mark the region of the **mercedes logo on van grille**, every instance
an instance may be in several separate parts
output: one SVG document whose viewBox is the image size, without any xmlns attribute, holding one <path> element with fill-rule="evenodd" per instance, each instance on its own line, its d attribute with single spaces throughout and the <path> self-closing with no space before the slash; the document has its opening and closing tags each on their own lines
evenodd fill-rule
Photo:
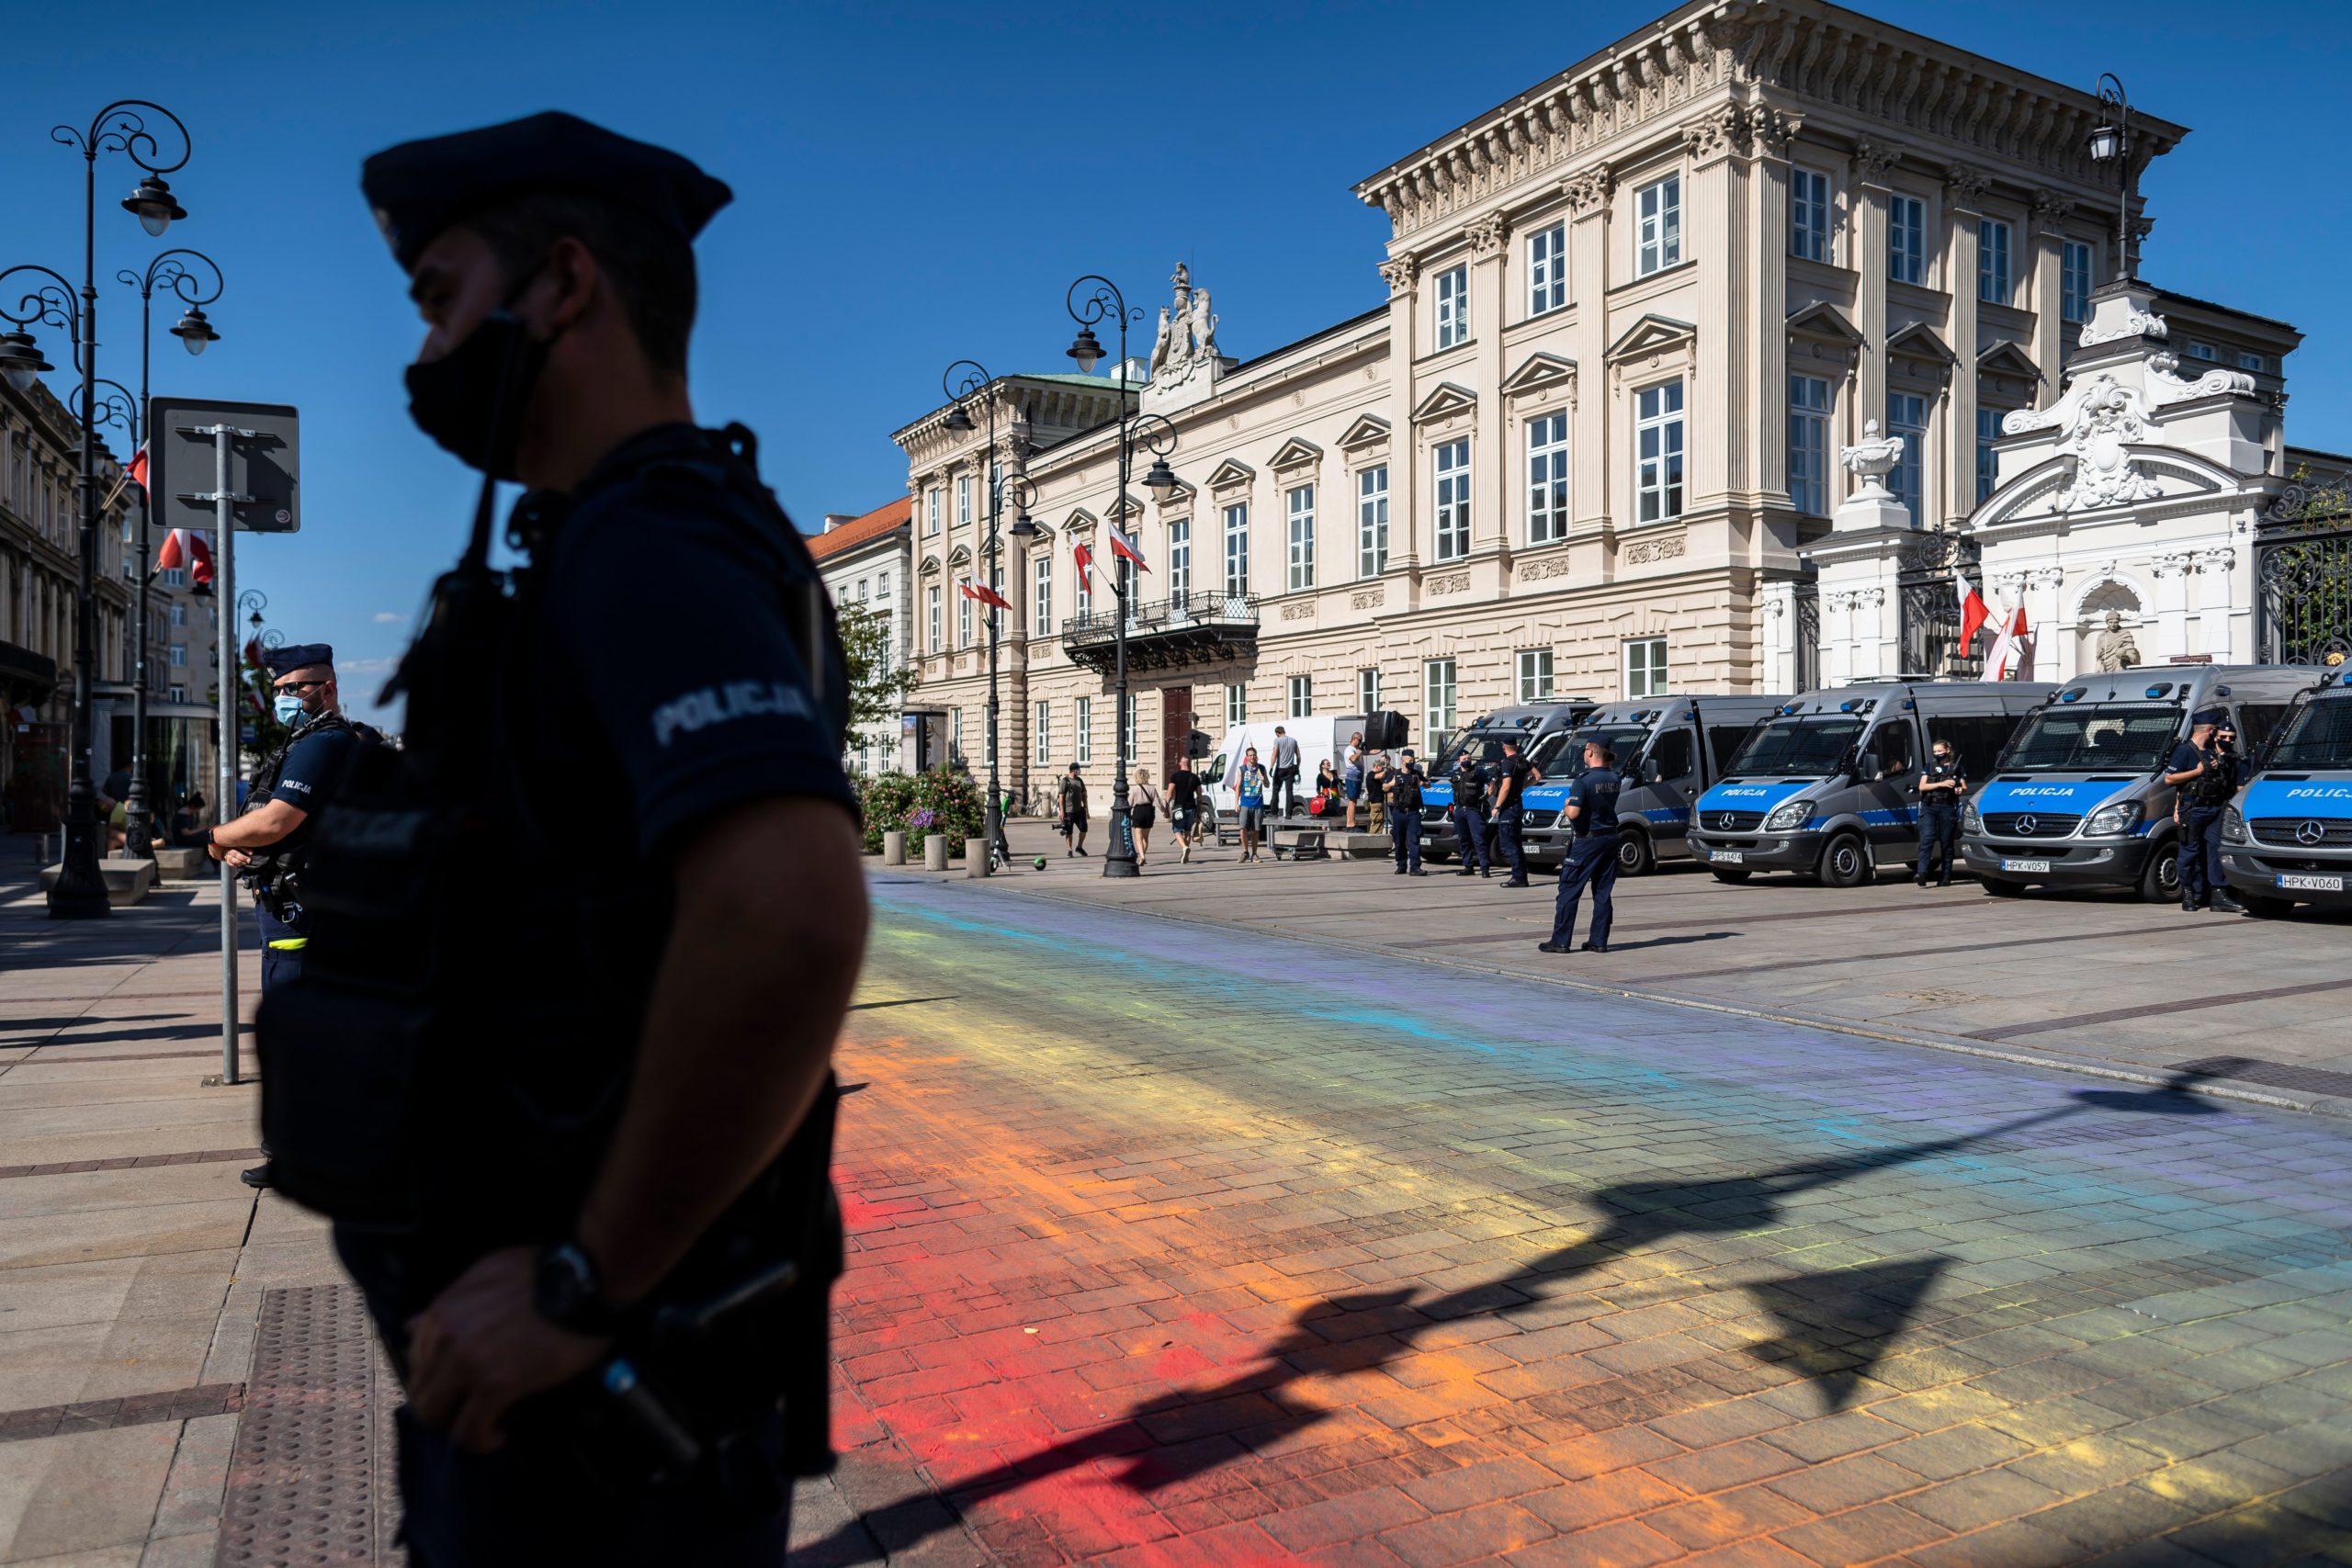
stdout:
<svg viewBox="0 0 2352 1568">
<path fill-rule="evenodd" d="M 2038 830 L 2038 819 L 2035 816 L 2030 814 L 2018 817 L 2014 825 L 2016 832 L 2023 836 L 2033 836 Z"/>
<path fill-rule="evenodd" d="M 2326 829 L 2324 823 L 2315 819 L 2303 821 L 2297 826 L 2293 836 L 2299 844 L 2308 847 L 2317 846 L 2324 842 L 2326 837 Z"/>
<path fill-rule="evenodd" d="M 1718 828 L 1724 830 L 1729 830 L 1733 828 L 1735 820 L 1735 814 L 1728 811 L 1719 813 L 1718 821 Z"/>
</svg>

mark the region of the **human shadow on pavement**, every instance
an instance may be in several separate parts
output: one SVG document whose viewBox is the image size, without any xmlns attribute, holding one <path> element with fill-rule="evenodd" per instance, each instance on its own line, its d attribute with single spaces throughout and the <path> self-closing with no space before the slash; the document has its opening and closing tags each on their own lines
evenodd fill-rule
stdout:
<svg viewBox="0 0 2352 1568">
<path fill-rule="evenodd" d="M 187 1022 L 146 1028 L 111 1029 L 62 1035 L 55 1033 L 28 1038 L 0 1038 L 0 1046 L 13 1047 L 32 1046 L 49 1049 L 102 1043 L 115 1043 L 142 1041 L 165 1041 L 218 1037 L 222 1032 L 220 1021 Z M 13 1035 L 14 1026 L 0 1020 L 0 1035 Z M 103 1020 L 108 1023 L 121 1021 Z"/>
<path fill-rule="evenodd" d="M 1208 1388 L 1170 1391 L 1134 1407 L 1117 1421 L 942 1488 L 956 1506 L 978 1502 L 1096 1461 L 1127 1461 L 1115 1480 L 1134 1492 L 1150 1493 L 1317 1426 L 1334 1411 L 1276 1395 L 1323 1372 L 1380 1367 L 1418 1348 L 1419 1338 L 1444 1323 L 1523 1308 L 1609 1263 L 1670 1238 L 1756 1230 L 1781 1219 L 1785 1201 L 1860 1175 L 1914 1165 L 2088 1112 L 2194 1114 L 2195 1085 L 2214 1073 L 2191 1069 L 2144 1090 L 2075 1090 L 2069 1102 L 1965 1134 L 1839 1154 L 1739 1176 L 1668 1179 L 1619 1184 L 1579 1196 L 1605 1215 L 1592 1235 L 1529 1261 L 1507 1277 L 1418 1300 L 1411 1285 L 1325 1298 L 1306 1304 L 1253 1365 Z M 1782 1327 L 1781 1334 L 1748 1350 L 1759 1359 L 1789 1363 L 1819 1385 L 1832 1411 L 1844 1408 L 1890 1341 L 1902 1332 L 1951 1259 L 1931 1254 L 1746 1286 Z M 926 1492 L 865 1513 L 863 1523 L 893 1553 L 955 1526 L 939 1495 Z M 854 1520 L 809 1550 L 812 1558 L 854 1545 Z"/>
<path fill-rule="evenodd" d="M 867 1001 L 850 1004 L 846 1010 L 854 1012 L 958 999 L 954 996 L 935 997 L 922 997 Z"/>
<path fill-rule="evenodd" d="M 1611 953 L 1640 951 L 1646 949 L 1729 940 L 1739 934 L 1732 931 L 1709 931 L 1687 935 L 1658 937 L 1634 942 L 1613 942 L 1609 944 Z"/>
</svg>

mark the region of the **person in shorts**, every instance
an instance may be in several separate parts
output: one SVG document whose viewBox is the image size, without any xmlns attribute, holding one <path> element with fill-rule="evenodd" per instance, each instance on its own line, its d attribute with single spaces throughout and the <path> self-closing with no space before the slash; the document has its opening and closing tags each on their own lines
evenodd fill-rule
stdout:
<svg viewBox="0 0 2352 1568">
<path fill-rule="evenodd" d="M 1191 768 L 1189 760 L 1180 759 L 1164 787 L 1163 796 L 1180 848 L 1180 863 L 1189 863 L 1199 822 L 1201 782 L 1197 773 Z"/>
<path fill-rule="evenodd" d="M 1150 787 L 1148 770 L 1138 767 L 1131 776 L 1129 793 L 1129 815 L 1137 870 L 1143 869 L 1148 860 L 1149 832 L 1156 821 L 1156 802 Z"/>
<path fill-rule="evenodd" d="M 1345 829 L 1350 831 L 1355 830 L 1357 808 L 1363 793 L 1364 761 L 1362 732 L 1355 732 L 1351 737 L 1345 757 L 1342 776 L 1342 785 L 1346 807 Z"/>
<path fill-rule="evenodd" d="M 1256 748 L 1247 749 L 1236 774 L 1235 790 L 1240 822 L 1241 861 L 1245 863 L 1260 861 L 1267 800 L 1272 793 L 1272 782 L 1268 771 L 1260 761 Z"/>
</svg>

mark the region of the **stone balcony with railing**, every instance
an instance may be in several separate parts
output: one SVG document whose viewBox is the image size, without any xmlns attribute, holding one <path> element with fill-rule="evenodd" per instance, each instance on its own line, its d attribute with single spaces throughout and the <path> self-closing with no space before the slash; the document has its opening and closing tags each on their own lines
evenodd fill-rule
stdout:
<svg viewBox="0 0 2352 1568">
<path fill-rule="evenodd" d="M 1132 601 L 1125 606 L 1127 662 L 1131 669 L 1168 669 L 1250 658 L 1255 652 L 1260 618 L 1258 595 L 1195 591 L 1157 601 Z M 1115 604 L 1069 618 L 1061 628 L 1064 650 L 1073 661 L 1096 670 L 1110 670 L 1115 664 L 1119 610 Z"/>
</svg>

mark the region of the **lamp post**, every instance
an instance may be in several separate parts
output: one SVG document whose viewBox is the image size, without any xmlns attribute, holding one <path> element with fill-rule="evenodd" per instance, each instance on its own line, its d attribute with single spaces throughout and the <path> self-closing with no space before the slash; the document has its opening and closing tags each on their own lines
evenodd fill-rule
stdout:
<svg viewBox="0 0 2352 1568">
<path fill-rule="evenodd" d="M 2113 73 L 2102 73 L 2096 94 L 2104 118 L 2087 136 L 2088 153 L 2096 164 L 2118 164 L 2119 195 L 2118 247 L 2114 281 L 2120 283 L 2132 281 L 2136 277 L 2131 238 L 2132 196 L 2136 183 L 2133 173 L 2130 105 L 2122 83 Z"/>
<path fill-rule="evenodd" d="M 55 919 L 104 918 L 111 913 L 99 862 L 100 836 L 96 816 L 92 762 L 92 690 L 96 640 L 95 570 L 99 504 L 95 456 L 96 409 L 96 163 L 102 152 L 122 152 L 146 174 L 121 207 L 137 216 L 149 235 L 161 237 L 172 221 L 187 216 L 163 177 L 185 165 L 192 150 L 186 126 L 166 109 L 147 100 L 123 99 L 106 105 L 84 130 L 62 124 L 52 129 L 51 139 L 85 158 L 83 281 L 76 308 L 72 285 L 58 273 L 38 266 L 10 268 L 0 279 L 26 270 L 55 281 L 36 284 L 12 311 L 0 295 L 0 312 L 17 330 L 0 335 L 0 373 L 21 391 L 51 366 L 42 356 L 29 330 L 37 322 L 65 327 L 74 339 L 74 363 L 81 378 L 78 567 L 76 594 L 74 682 L 65 845 L 58 880 L 48 895 L 48 913 Z M 176 160 L 160 163 L 163 149 L 140 110 L 151 110 L 171 122 L 182 151 Z"/>
<path fill-rule="evenodd" d="M 1115 319 L 1119 339 L 1117 386 L 1120 395 L 1117 437 L 1117 491 L 1109 514 L 1114 530 L 1126 502 L 1135 448 L 1140 443 L 1155 458 L 1144 482 L 1157 499 L 1164 500 L 1177 482 L 1164 457 L 1177 446 L 1177 429 L 1163 415 L 1131 412 L 1127 406 L 1128 327 L 1144 320 L 1141 310 L 1130 311 L 1114 284 L 1098 275 L 1088 275 L 1072 283 L 1065 299 L 1069 313 L 1080 327 L 1067 354 L 1090 376 L 1104 352 L 1092 329 L 1096 323 Z M 1102 862 L 1104 877 L 1132 877 L 1140 874 L 1135 859 L 1126 772 L 1126 742 L 1129 730 L 1126 639 L 1128 608 L 1124 570 L 1114 564 L 1111 575 L 1117 612 L 1114 630 L 1116 682 L 1114 749 L 1115 774 L 1109 848 Z"/>
<path fill-rule="evenodd" d="M 998 459 L 995 398 L 983 396 L 989 468 L 985 549 L 988 564 L 988 589 L 999 594 L 1000 519 L 1007 491 L 1011 490 L 1018 514 L 1011 532 L 1025 543 L 1040 532 L 1027 512 L 1035 498 L 1035 489 L 1023 475 L 1004 476 Z M 985 725 L 989 775 L 984 812 L 984 831 L 993 869 L 999 856 L 1009 864 L 1009 851 L 1003 840 L 999 762 L 1001 739 L 999 673 L 999 642 L 1002 609 L 983 604 L 988 612 L 989 695 Z M 952 364 L 943 375 L 943 388 L 952 403 L 943 427 L 953 434 L 967 434 L 978 428 L 966 406 L 974 397 L 985 394 L 995 379 L 976 361 L 966 359 Z"/>
<path fill-rule="evenodd" d="M 137 288 L 141 298 L 141 386 L 136 406 L 127 423 L 134 454 L 143 446 L 141 424 L 151 389 L 152 298 L 159 285 L 168 287 L 186 308 L 180 320 L 169 330 L 194 357 L 220 337 L 204 315 L 203 306 L 217 301 L 226 284 L 218 264 L 201 253 L 181 247 L 157 255 L 142 274 L 127 270 L 118 273 L 118 281 Z M 130 794 L 126 806 L 125 854 L 152 859 L 152 805 L 148 797 L 147 731 L 150 593 L 153 573 L 150 534 L 151 504 L 146 484 L 138 485 L 139 521 L 133 698 L 134 715 Z M 211 283 L 209 290 L 180 257 L 193 258 L 210 271 Z"/>
</svg>

